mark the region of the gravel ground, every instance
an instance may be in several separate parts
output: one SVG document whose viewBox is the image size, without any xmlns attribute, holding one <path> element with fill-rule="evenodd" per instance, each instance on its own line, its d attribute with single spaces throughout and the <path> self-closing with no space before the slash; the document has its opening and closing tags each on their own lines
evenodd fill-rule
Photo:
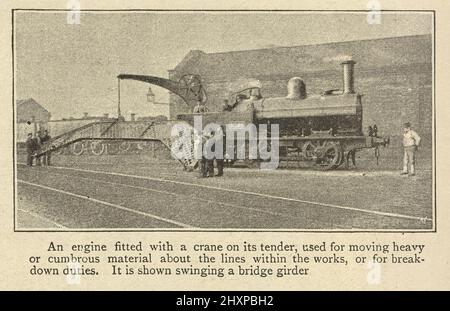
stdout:
<svg viewBox="0 0 450 311">
<path fill-rule="evenodd" d="M 369 230 L 373 229 L 396 230 L 429 230 L 433 228 L 432 181 L 432 170 L 419 170 L 416 177 L 399 176 L 399 171 L 369 169 L 345 170 L 322 172 L 307 170 L 286 170 L 266 171 L 238 168 L 226 169 L 224 178 L 197 179 L 197 172 L 186 172 L 174 161 L 141 155 L 97 156 L 53 156 L 53 167 L 29 167 L 19 164 L 17 169 L 17 229 L 150 229 L 191 230 L 195 229 L 290 230 Z M 18 163 L 24 163 L 23 156 L 19 156 Z"/>
</svg>

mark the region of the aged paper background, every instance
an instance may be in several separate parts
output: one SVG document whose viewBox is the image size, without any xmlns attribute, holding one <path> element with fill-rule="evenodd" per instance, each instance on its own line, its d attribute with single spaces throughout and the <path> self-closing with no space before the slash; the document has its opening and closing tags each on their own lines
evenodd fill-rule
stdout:
<svg viewBox="0 0 450 311">
<path fill-rule="evenodd" d="M 450 173 L 447 161 L 450 157 L 448 143 L 450 136 L 447 126 L 450 116 L 447 100 L 450 96 L 448 84 L 450 77 L 450 62 L 448 55 L 450 48 L 450 4 L 445 0 L 413 1 L 380 1 L 382 10 L 408 9 L 413 10 L 436 10 L 436 126 L 436 133 L 437 233 L 431 233 L 262 233 L 233 232 L 229 233 L 162 232 L 138 233 L 103 233 L 95 232 L 73 233 L 37 233 L 13 232 L 13 186 L 12 117 L 11 14 L 11 8 L 55 8 L 66 9 L 66 1 L 42 1 L 1 1 L 0 6 L 0 60 L 1 87 L 0 170 L 1 182 L 0 221 L 0 268 L 0 289 L 21 290 L 132 290 L 289 290 L 437 290 L 450 289 L 450 213 L 448 203 L 449 191 L 447 183 Z M 375 286 L 368 284 L 366 280 L 367 269 L 363 267 L 351 269 L 324 265 L 314 269 L 314 275 L 304 279 L 286 278 L 277 279 L 247 278 L 241 281 L 238 277 L 230 278 L 190 278 L 186 281 L 170 277 L 159 279 L 155 277 L 141 278 L 116 278 L 104 275 L 96 280 L 90 280 L 75 286 L 67 284 L 63 278 L 39 278 L 28 276 L 29 265 L 28 259 L 31 255 L 43 253 L 51 240 L 69 243 L 87 243 L 93 240 L 100 243 L 120 241 L 156 241 L 168 239 L 175 241 L 191 241 L 211 243 L 227 240 L 242 241 L 264 241 L 309 242 L 334 241 L 343 243 L 351 241 L 366 242 L 376 241 L 390 243 L 395 242 L 426 244 L 426 262 L 420 266 L 396 265 L 383 265 L 383 278 L 381 283 Z M 188 9 L 315 9 L 332 10 L 367 9 L 367 1 L 277 1 L 230 1 L 225 4 L 201 1 L 145 1 L 90 1 L 87 5 L 82 0 L 82 9 L 155 9 L 183 8 Z"/>
</svg>

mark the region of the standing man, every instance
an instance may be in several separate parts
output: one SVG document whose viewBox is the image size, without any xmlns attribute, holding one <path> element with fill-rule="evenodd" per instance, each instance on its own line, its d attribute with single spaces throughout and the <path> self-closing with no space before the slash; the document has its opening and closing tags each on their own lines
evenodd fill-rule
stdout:
<svg viewBox="0 0 450 311">
<path fill-rule="evenodd" d="M 204 155 L 205 159 L 205 163 L 206 177 L 214 177 L 214 158 L 210 159 L 206 158 L 204 153 L 203 157 Z M 204 147 L 207 142 L 213 142 L 212 139 L 214 139 L 215 132 L 213 131 L 206 133 L 204 137 L 205 137 L 204 145 L 203 145 Z M 214 149 L 215 145 L 213 145 L 213 149 L 210 151 L 214 152 Z M 208 155 L 209 158 L 212 155 Z M 205 153 L 205 150 L 202 151 Z"/>
<path fill-rule="evenodd" d="M 199 164 L 200 172 L 199 178 L 203 178 L 208 177 L 208 161 L 205 157 L 203 153 L 203 147 L 205 143 L 209 138 L 205 133 L 200 133 L 199 142 L 200 143 L 201 141 L 202 157 Z M 193 109 L 193 114 L 202 114 L 208 111 L 207 107 L 199 100 L 196 105 Z"/>
<path fill-rule="evenodd" d="M 47 145 L 49 142 L 51 138 L 49 134 L 48 135 L 48 130 L 44 130 L 44 134 L 41 138 L 41 142 L 43 145 Z M 43 164 L 49 166 L 51 161 L 51 154 L 52 153 L 48 152 L 43 156 Z"/>
<path fill-rule="evenodd" d="M 214 158 L 212 159 L 208 159 L 206 164 L 207 166 L 207 177 L 212 177 L 216 176 L 218 177 L 223 176 L 224 160 L 225 148 L 224 144 L 225 138 L 223 131 L 220 127 L 217 132 L 215 131 L 211 131 L 209 140 L 211 144 L 211 152 L 214 153 Z M 214 176 L 214 159 L 217 165 L 218 174 Z M 215 154 L 218 150 L 222 150 L 221 154 Z"/>
<path fill-rule="evenodd" d="M 38 156 L 38 155 L 41 151 L 41 140 L 42 134 L 41 130 L 38 130 L 34 139 L 35 148 L 36 160 L 36 166 L 41 166 L 41 156 Z"/>
<path fill-rule="evenodd" d="M 26 142 L 27 160 L 27 164 L 28 166 L 32 166 L 33 164 L 33 155 L 35 147 L 34 141 L 32 137 L 32 133 L 28 133 Z"/>
<path fill-rule="evenodd" d="M 199 148 L 201 148 L 201 158 L 199 161 L 199 167 L 200 171 L 199 178 L 204 178 L 208 177 L 208 161 L 205 156 L 204 151 L 204 147 L 206 143 L 210 137 L 207 133 L 203 132 L 201 132 L 198 136 L 198 137 Z"/>
<path fill-rule="evenodd" d="M 421 138 L 416 132 L 411 129 L 411 124 L 408 122 L 404 124 L 403 141 L 404 153 L 403 164 L 403 168 L 402 175 L 406 175 L 409 173 L 410 176 L 415 176 L 415 160 L 416 152 L 420 144 Z"/>
<path fill-rule="evenodd" d="M 48 131 L 46 130 L 44 130 L 44 135 L 41 136 L 41 144 L 43 145 L 47 145 L 49 142 L 51 137 L 48 135 Z M 43 164 L 46 165 L 50 165 L 51 156 L 49 151 L 47 153 L 43 155 Z"/>
<path fill-rule="evenodd" d="M 221 143 L 222 145 L 223 150 L 222 157 L 214 159 L 216 160 L 217 170 L 218 172 L 216 176 L 219 177 L 223 176 L 224 162 L 225 161 L 226 147 L 225 143 L 226 141 L 225 131 L 224 131 L 222 127 L 221 131 L 222 135 L 221 140 L 217 141 L 217 143 Z"/>
</svg>

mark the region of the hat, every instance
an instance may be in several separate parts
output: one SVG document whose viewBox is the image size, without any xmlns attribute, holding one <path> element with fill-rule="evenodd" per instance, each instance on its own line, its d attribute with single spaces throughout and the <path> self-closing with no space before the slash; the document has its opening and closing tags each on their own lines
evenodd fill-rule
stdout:
<svg viewBox="0 0 450 311">
<path fill-rule="evenodd" d="M 404 122 L 404 128 L 410 128 L 411 127 L 411 123 L 410 122 L 406 122 L 405 124 Z"/>
</svg>

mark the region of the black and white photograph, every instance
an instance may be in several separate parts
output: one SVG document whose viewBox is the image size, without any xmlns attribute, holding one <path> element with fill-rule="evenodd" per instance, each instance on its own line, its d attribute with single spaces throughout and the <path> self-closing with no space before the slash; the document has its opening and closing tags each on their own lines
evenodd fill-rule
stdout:
<svg viewBox="0 0 450 311">
<path fill-rule="evenodd" d="M 14 164 L 15 186 L 14 231 L 161 231 L 374 232 L 436 232 L 435 178 L 435 15 L 433 11 L 215 10 L 86 10 L 75 7 L 71 10 L 15 9 L 12 15 Z"/>
</svg>

